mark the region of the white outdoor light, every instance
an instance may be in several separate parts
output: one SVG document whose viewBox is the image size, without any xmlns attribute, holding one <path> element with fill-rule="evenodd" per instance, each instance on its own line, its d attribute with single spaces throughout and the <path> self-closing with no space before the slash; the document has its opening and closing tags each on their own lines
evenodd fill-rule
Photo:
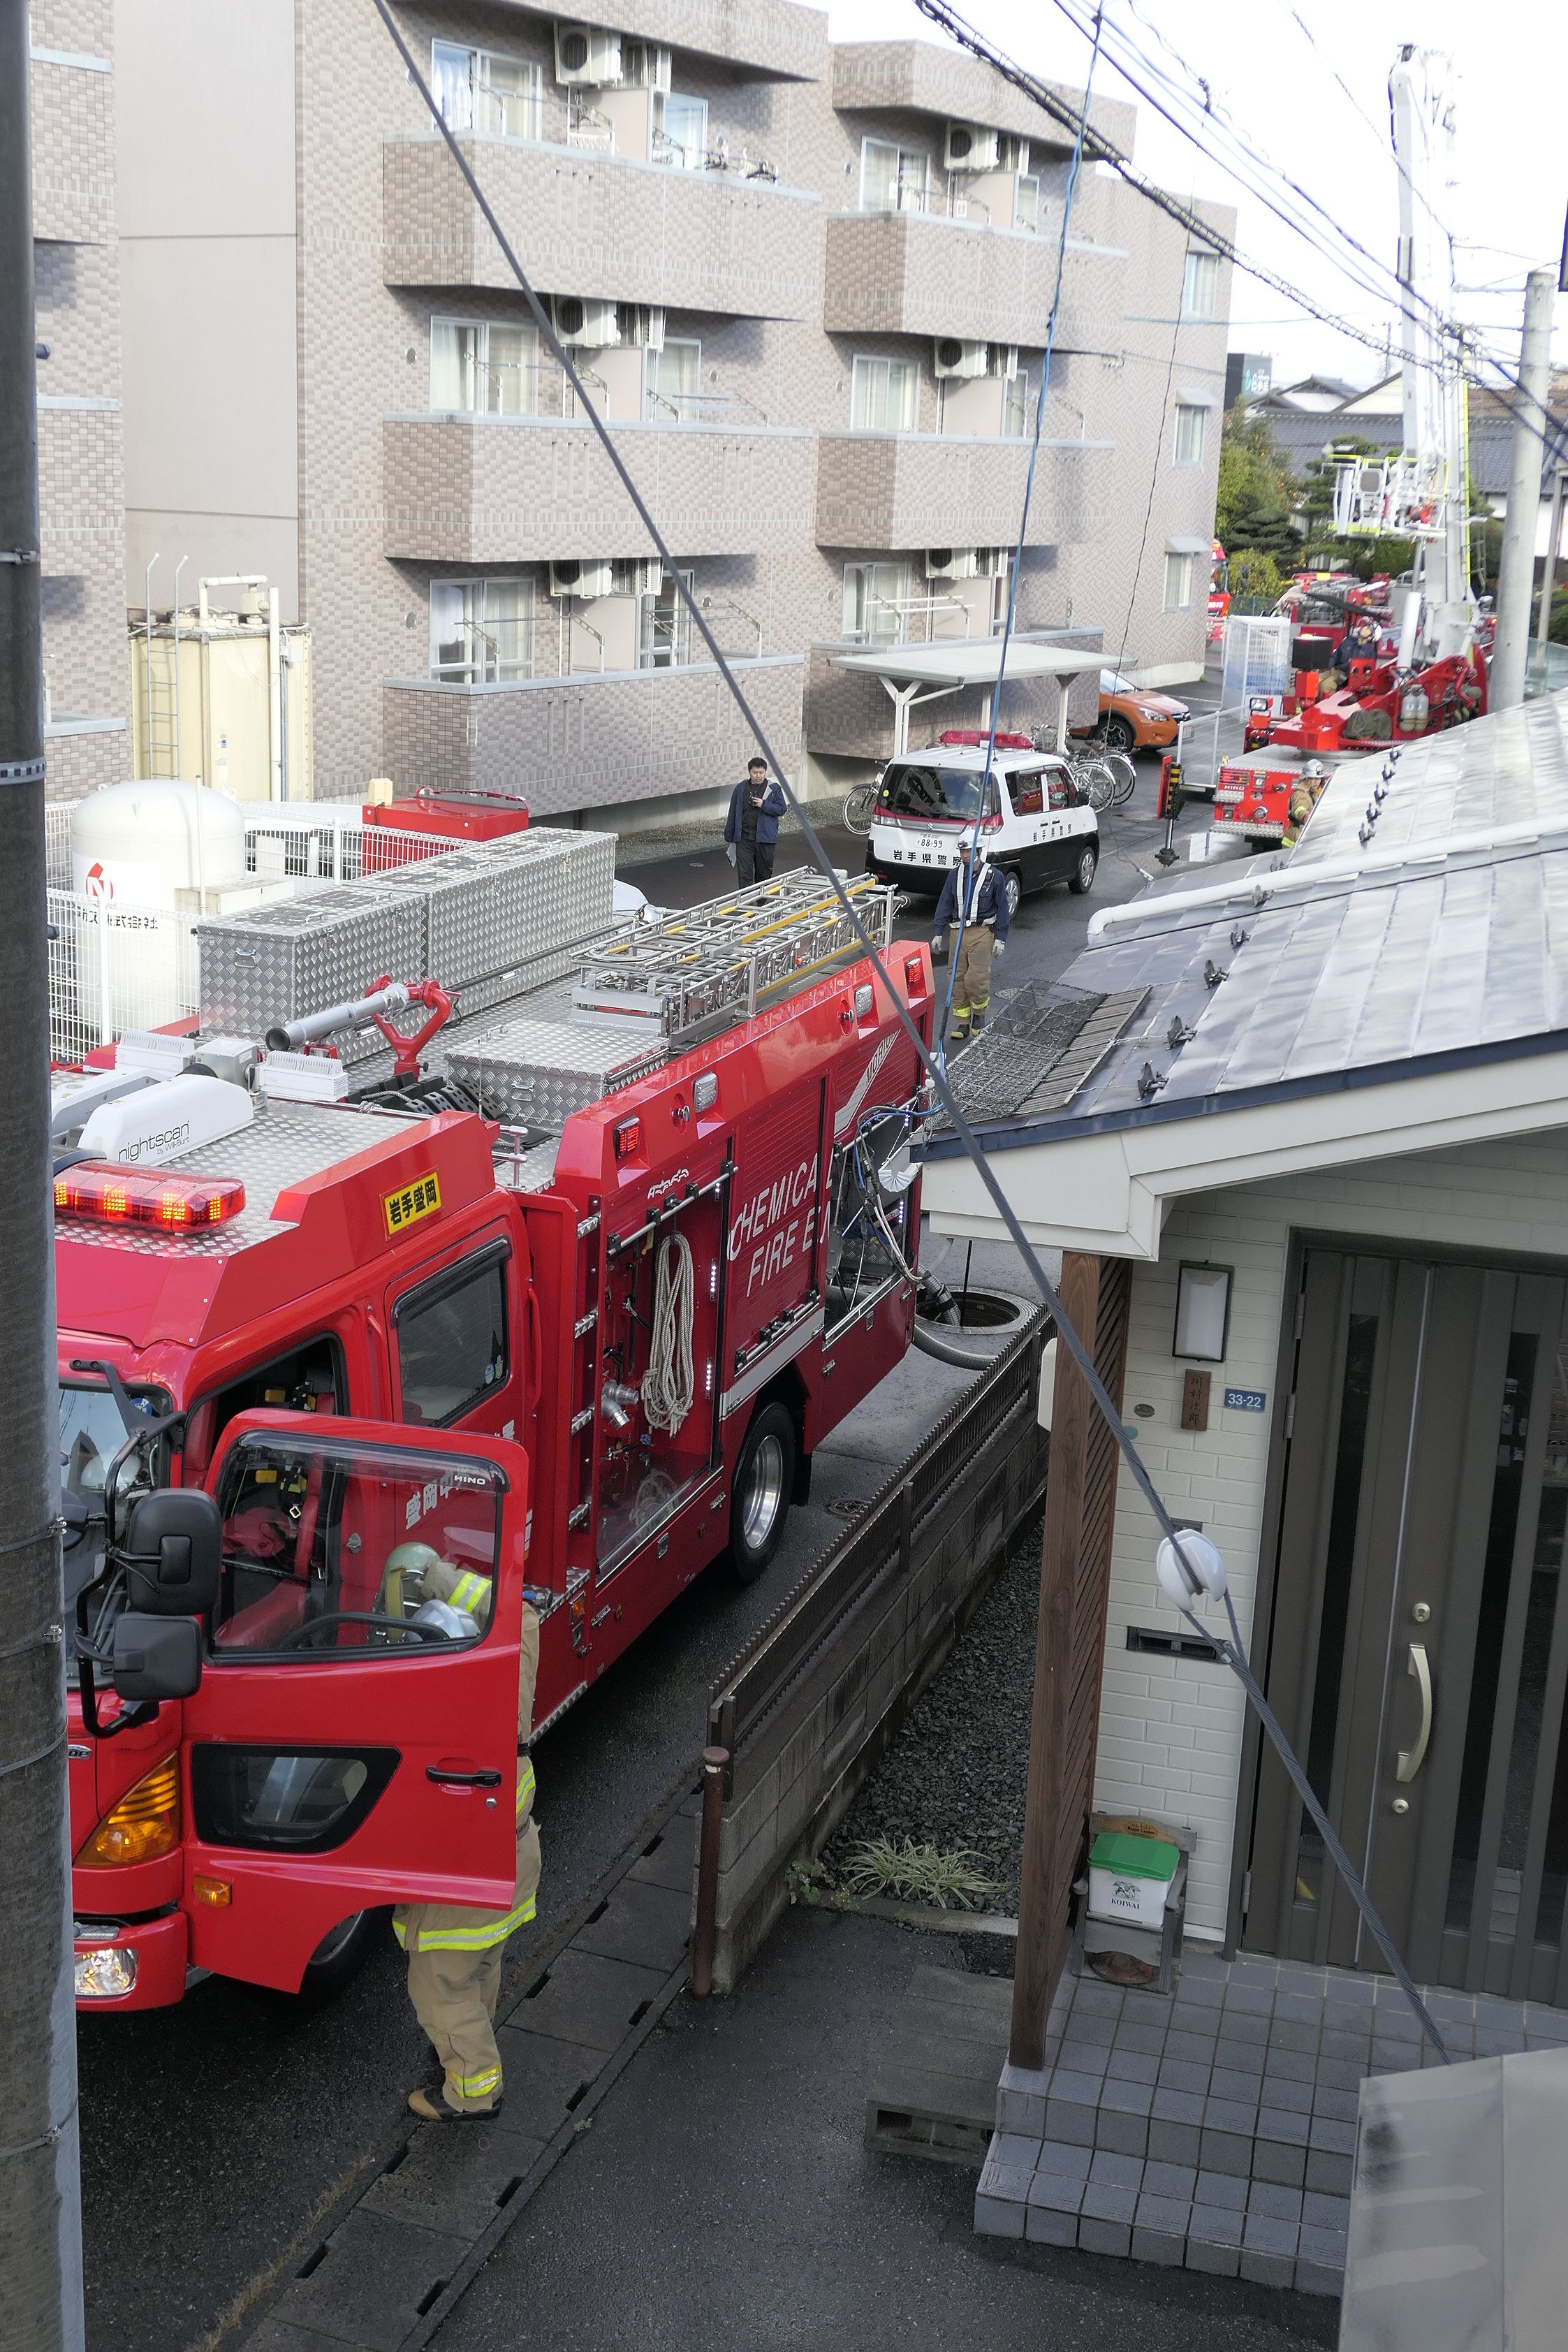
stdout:
<svg viewBox="0 0 1568 2352">
<path fill-rule="evenodd" d="M 1183 1529 L 1175 1540 L 1163 1538 L 1156 1550 L 1156 1574 L 1164 1594 L 1179 1609 L 1189 1609 L 1195 1602 L 1210 1597 L 1223 1597 L 1227 1588 L 1227 1574 L 1223 1559 L 1213 1541 L 1196 1529 Z"/>
<path fill-rule="evenodd" d="M 1223 1360 L 1226 1353 L 1233 1268 L 1183 1261 L 1179 1267 L 1176 1307 L 1172 1352 L 1176 1357 L 1217 1363 Z"/>
</svg>

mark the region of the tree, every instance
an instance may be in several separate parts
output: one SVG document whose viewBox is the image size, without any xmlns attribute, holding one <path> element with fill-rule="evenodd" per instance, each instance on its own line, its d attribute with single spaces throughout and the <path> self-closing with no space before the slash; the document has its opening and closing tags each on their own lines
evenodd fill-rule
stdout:
<svg viewBox="0 0 1568 2352">
<path fill-rule="evenodd" d="M 1216 532 L 1232 562 L 1239 554 L 1265 553 L 1287 568 L 1295 558 L 1298 544 L 1291 516 L 1297 485 L 1279 455 L 1266 419 L 1247 417 L 1239 404 L 1226 413 L 1222 426 L 1216 512 Z"/>
</svg>

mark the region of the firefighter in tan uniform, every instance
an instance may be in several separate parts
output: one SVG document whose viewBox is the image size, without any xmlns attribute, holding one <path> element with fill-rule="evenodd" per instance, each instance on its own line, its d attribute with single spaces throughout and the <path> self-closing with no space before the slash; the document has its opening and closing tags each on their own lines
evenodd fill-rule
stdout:
<svg viewBox="0 0 1568 2352">
<path fill-rule="evenodd" d="M 541 1858 L 534 1815 L 535 1775 L 528 1750 L 539 1650 L 539 1620 L 525 1601 L 520 1633 L 517 1789 L 517 1866 L 512 1906 L 504 1912 L 443 1905 L 400 1905 L 393 1914 L 394 1933 L 409 1957 L 408 1988 L 413 2006 L 443 2068 L 443 2081 L 412 2091 L 407 2105 L 417 2116 L 442 2121 L 492 2118 L 500 2112 L 503 2070 L 493 2025 L 505 1943 L 514 1929 L 534 1919 Z M 468 1612 L 482 1630 L 490 1612 L 491 1580 L 458 1569 L 425 1545 L 406 1544 L 389 1557 L 388 1569 L 401 1573 L 403 1589 Z"/>
</svg>

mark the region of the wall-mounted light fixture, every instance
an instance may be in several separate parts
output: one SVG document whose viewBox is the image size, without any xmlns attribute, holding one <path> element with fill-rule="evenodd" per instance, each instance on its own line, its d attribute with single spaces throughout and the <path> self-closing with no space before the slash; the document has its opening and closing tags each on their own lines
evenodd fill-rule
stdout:
<svg viewBox="0 0 1568 2352">
<path fill-rule="evenodd" d="M 1172 1352 L 1175 1357 L 1216 1363 L 1222 1361 L 1226 1356 L 1233 1269 L 1226 1266 L 1184 1262 L 1179 1265 L 1176 1306 Z"/>
</svg>

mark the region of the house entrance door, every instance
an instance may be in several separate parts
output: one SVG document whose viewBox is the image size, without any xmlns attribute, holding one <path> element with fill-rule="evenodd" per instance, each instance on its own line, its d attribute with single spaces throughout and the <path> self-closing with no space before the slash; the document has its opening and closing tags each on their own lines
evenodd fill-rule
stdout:
<svg viewBox="0 0 1568 2352">
<path fill-rule="evenodd" d="M 1545 2000 L 1568 2000 L 1563 1920 L 1568 1887 L 1568 1744 L 1562 1737 L 1568 1652 L 1568 1609 L 1558 1606 L 1568 1507 L 1568 1285 L 1555 1276 L 1311 1249 L 1304 1259 L 1273 1612 L 1264 1674 L 1270 1696 L 1395 1941 L 1417 1980 Z M 1258 1780 L 1244 1939 L 1247 1948 L 1339 1966 L 1381 1969 L 1382 1959 L 1271 1751 L 1265 1748 Z"/>
</svg>

